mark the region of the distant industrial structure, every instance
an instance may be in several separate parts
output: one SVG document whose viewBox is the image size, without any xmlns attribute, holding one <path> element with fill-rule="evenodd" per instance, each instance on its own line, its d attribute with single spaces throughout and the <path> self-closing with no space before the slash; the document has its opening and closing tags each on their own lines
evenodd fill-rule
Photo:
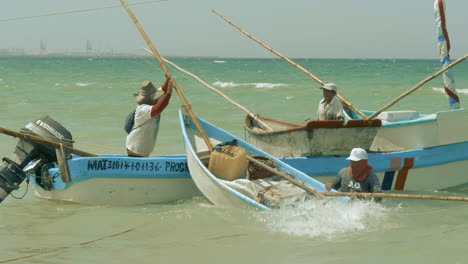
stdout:
<svg viewBox="0 0 468 264">
<path fill-rule="evenodd" d="M 92 53 L 92 49 L 91 42 L 88 40 L 87 39 L 86 46 L 86 54 L 90 54 Z"/>
<path fill-rule="evenodd" d="M 123 53 L 115 54 L 112 48 L 107 48 L 103 50 L 101 49 L 94 49 L 91 40 L 86 40 L 85 46 L 83 52 L 68 51 L 64 51 L 52 50 L 48 49 L 45 41 L 40 40 L 39 45 L 39 50 L 35 52 L 33 51 L 26 50 L 23 48 L 18 48 L 0 49 L 0 56 L 134 56 L 138 54 Z"/>
<path fill-rule="evenodd" d="M 46 49 L 46 45 L 45 44 L 41 39 L 40 44 L 40 54 L 43 55 L 47 53 Z"/>
</svg>

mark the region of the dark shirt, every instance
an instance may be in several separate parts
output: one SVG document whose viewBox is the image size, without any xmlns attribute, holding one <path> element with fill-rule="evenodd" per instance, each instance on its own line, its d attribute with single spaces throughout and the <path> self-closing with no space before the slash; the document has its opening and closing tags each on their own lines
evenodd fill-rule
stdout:
<svg viewBox="0 0 468 264">
<path fill-rule="evenodd" d="M 349 174 L 348 168 L 343 168 L 337 175 L 334 181 L 332 181 L 333 185 L 333 189 L 338 190 L 342 192 L 356 192 L 377 193 L 381 193 L 381 186 L 378 177 L 371 171 L 366 180 L 360 181 L 354 180 Z M 380 201 L 382 198 L 375 198 L 376 201 Z"/>
</svg>

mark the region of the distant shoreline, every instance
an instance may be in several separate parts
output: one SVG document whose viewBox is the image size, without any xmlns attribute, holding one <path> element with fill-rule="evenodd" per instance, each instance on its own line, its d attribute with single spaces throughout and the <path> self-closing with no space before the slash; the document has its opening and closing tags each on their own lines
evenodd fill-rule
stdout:
<svg viewBox="0 0 468 264">
<path fill-rule="evenodd" d="M 75 53 L 64 53 L 42 54 L 0 54 L 0 58 L 5 57 L 35 57 L 39 58 L 46 57 L 70 57 L 83 58 L 81 57 L 90 58 L 123 58 L 146 57 L 152 57 L 151 55 L 141 54 L 133 54 L 129 53 L 127 54 L 123 53 L 119 54 L 97 54 Z M 321 60 L 421 60 L 432 61 L 441 59 L 437 58 L 320 58 L 298 57 L 292 57 L 289 59 L 298 60 L 310 59 Z M 163 55 L 163 57 L 172 58 L 182 58 L 205 59 L 214 59 L 218 60 L 223 59 L 263 59 L 268 60 L 275 59 L 280 60 L 282 59 L 273 56 L 271 57 L 231 57 L 209 56 L 195 56 L 173 55 Z"/>
</svg>

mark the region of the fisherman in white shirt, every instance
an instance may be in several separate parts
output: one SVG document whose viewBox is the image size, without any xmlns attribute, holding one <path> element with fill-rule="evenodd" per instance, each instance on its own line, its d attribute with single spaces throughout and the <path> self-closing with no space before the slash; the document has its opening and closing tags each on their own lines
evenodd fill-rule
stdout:
<svg viewBox="0 0 468 264">
<path fill-rule="evenodd" d="M 317 112 L 318 120 L 344 120 L 343 111 L 343 105 L 335 96 L 337 92 L 337 86 L 333 83 L 328 83 L 320 87 L 323 92 L 323 99 L 320 101 Z"/>
<path fill-rule="evenodd" d="M 134 94 L 137 105 L 134 117 L 134 123 L 127 135 L 126 144 L 128 156 L 135 157 L 148 157 L 153 152 L 158 134 L 161 114 L 168 105 L 172 94 L 172 82 L 170 77 L 166 76 L 166 82 L 157 90 L 150 81 L 145 81 L 141 83 L 141 89 L 138 94 Z"/>
</svg>

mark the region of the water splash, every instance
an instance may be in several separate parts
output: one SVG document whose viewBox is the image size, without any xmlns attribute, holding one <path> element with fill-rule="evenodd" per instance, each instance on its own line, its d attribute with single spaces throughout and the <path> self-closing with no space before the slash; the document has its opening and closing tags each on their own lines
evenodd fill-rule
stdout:
<svg viewBox="0 0 468 264">
<path fill-rule="evenodd" d="M 368 230 L 372 230 L 379 229 L 394 209 L 386 208 L 380 204 L 369 201 L 355 201 L 347 203 L 332 200 L 327 202 L 309 199 L 284 205 L 278 210 L 273 210 L 257 215 L 257 220 L 266 224 L 267 228 L 275 232 L 285 233 L 289 235 L 301 236 L 314 238 L 317 237 L 323 237 L 331 239 L 341 235 L 351 234 Z"/>
</svg>

